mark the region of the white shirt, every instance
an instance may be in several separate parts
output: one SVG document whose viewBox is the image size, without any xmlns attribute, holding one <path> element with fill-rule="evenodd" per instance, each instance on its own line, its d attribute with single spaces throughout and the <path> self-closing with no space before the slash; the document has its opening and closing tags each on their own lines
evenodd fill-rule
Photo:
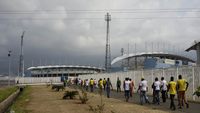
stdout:
<svg viewBox="0 0 200 113">
<path fill-rule="evenodd" d="M 86 80 L 86 86 L 89 86 L 89 80 Z"/>
<path fill-rule="evenodd" d="M 124 81 L 126 82 L 123 84 L 125 84 L 124 89 L 126 90 L 130 90 L 130 83 L 132 82 L 128 81 Z"/>
<path fill-rule="evenodd" d="M 141 88 L 140 90 L 143 91 L 147 91 L 147 86 L 148 88 L 147 82 L 148 81 L 144 80 L 142 81 L 141 81 L 139 85 Z"/>
<path fill-rule="evenodd" d="M 164 81 L 161 81 L 162 90 L 166 91 L 167 89 L 167 84 L 166 80 L 162 80 Z"/>
<path fill-rule="evenodd" d="M 160 90 L 160 83 L 161 85 L 160 81 L 156 81 L 154 82 L 155 90 Z"/>
</svg>

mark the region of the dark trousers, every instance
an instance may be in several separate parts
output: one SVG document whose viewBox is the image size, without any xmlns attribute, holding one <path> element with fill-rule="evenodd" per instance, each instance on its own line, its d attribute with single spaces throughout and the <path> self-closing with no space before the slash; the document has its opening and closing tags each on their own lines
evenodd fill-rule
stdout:
<svg viewBox="0 0 200 113">
<path fill-rule="evenodd" d="M 110 98 L 110 87 L 106 87 L 107 98 Z"/>
<path fill-rule="evenodd" d="M 167 102 L 166 101 L 167 92 L 164 90 L 161 91 L 163 103 Z"/>
<path fill-rule="evenodd" d="M 119 92 L 120 91 L 121 93 L 121 87 L 119 86 L 117 86 L 117 92 Z"/>
<path fill-rule="evenodd" d="M 158 104 L 160 104 L 160 95 L 159 97 L 160 90 L 155 90 L 155 102 Z"/>
<path fill-rule="evenodd" d="M 143 105 L 145 99 L 146 104 L 147 103 L 149 103 L 148 96 L 147 98 L 146 91 L 141 91 L 140 94 L 140 104 Z"/>
<path fill-rule="evenodd" d="M 128 101 L 130 93 L 130 90 L 125 90 L 124 93 L 125 93 L 125 97 L 126 101 Z"/>
<path fill-rule="evenodd" d="M 92 93 L 94 90 L 94 86 L 92 85 L 90 85 L 90 89 Z"/>
<path fill-rule="evenodd" d="M 174 99 L 175 95 L 171 94 L 170 93 L 170 98 L 171 102 L 170 105 L 170 109 L 171 109 L 175 110 L 176 108 L 174 103 Z"/>
</svg>

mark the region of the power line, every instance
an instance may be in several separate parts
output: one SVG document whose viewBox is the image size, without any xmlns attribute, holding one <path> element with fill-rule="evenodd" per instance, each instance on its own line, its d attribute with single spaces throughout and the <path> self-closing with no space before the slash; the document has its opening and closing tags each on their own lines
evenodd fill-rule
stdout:
<svg viewBox="0 0 200 113">
<path fill-rule="evenodd" d="M 7 21 L 12 20 L 101 20 L 104 18 L 0 18 L 0 20 L 9 20 Z M 159 20 L 166 19 L 200 19 L 200 17 L 191 17 L 193 16 L 189 17 L 180 17 L 176 16 L 178 17 L 140 17 L 126 18 L 127 17 L 123 18 L 114 18 L 112 19 L 116 21 L 119 20 L 140 20 L 153 19 L 151 20 L 156 19 L 161 19 Z"/>
<path fill-rule="evenodd" d="M 114 13 L 153 13 L 174 12 L 200 12 L 200 8 L 182 8 L 178 9 L 178 8 L 176 9 L 113 9 L 105 10 L 107 9 L 87 10 L 28 10 L 24 11 L 20 10 L 4 10 L 0 11 L 0 14 L 32 14 L 39 13 L 44 14 L 42 13 L 54 14 L 58 14 L 75 13 L 103 13 L 107 12 Z"/>
</svg>

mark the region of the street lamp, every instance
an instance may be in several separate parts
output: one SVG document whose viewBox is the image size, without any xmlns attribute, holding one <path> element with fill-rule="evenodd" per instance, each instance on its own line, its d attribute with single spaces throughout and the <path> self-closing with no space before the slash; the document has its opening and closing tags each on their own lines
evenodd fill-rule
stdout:
<svg viewBox="0 0 200 113">
<path fill-rule="evenodd" d="M 13 51 L 9 50 L 8 53 L 8 61 L 9 59 L 8 66 L 8 86 L 10 86 L 10 70 L 11 58 L 11 52 Z"/>
</svg>

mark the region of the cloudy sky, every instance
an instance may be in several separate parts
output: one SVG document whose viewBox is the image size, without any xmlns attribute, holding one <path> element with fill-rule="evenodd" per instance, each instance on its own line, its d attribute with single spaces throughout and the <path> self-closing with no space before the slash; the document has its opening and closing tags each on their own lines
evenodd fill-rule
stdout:
<svg viewBox="0 0 200 113">
<path fill-rule="evenodd" d="M 8 73 L 8 59 L 7 55 L 9 50 L 12 50 L 12 65 L 11 69 L 13 73 L 17 72 L 20 48 L 20 36 L 25 29 L 24 44 L 25 67 L 50 64 L 64 64 L 102 66 L 104 65 L 106 31 L 106 23 L 104 17 L 108 11 L 111 15 L 110 30 L 111 50 L 112 58 L 119 56 L 121 47 L 125 49 L 126 54 L 129 42 L 129 52 L 131 53 L 135 51 L 135 44 L 138 52 L 147 51 L 152 51 L 152 41 L 153 43 L 153 51 L 173 51 L 179 53 L 191 45 L 194 40 L 199 40 L 200 22 L 200 0 L 0 0 L 0 73 Z"/>
</svg>

